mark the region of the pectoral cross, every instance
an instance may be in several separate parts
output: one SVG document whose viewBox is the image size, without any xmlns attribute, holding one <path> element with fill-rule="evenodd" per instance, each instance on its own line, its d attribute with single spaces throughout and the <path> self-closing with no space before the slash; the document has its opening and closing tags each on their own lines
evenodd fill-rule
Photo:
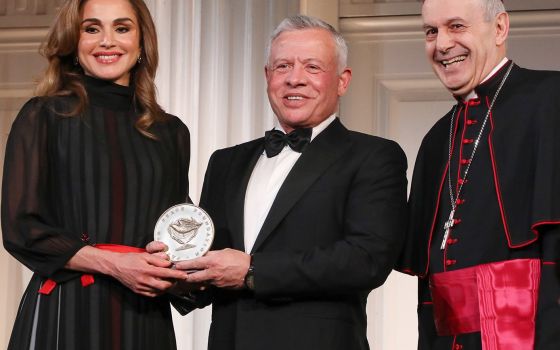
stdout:
<svg viewBox="0 0 560 350">
<path fill-rule="evenodd" d="M 450 213 L 448 220 L 445 222 L 444 227 L 445 231 L 442 243 L 440 248 L 441 250 L 445 249 L 446 244 L 450 231 L 450 230 L 454 225 L 454 217 L 455 209 L 453 208 Z"/>
</svg>

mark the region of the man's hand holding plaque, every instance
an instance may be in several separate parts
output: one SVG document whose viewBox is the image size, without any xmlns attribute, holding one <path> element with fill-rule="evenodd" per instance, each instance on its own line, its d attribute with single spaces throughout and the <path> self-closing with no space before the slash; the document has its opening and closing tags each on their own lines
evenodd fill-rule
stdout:
<svg viewBox="0 0 560 350">
<path fill-rule="evenodd" d="M 146 246 L 146 250 L 150 253 L 169 260 L 174 263 L 185 260 L 189 260 L 204 256 L 211 247 L 214 237 L 214 226 L 210 217 L 203 209 L 191 204 L 180 204 L 167 209 L 159 218 L 155 226 L 154 233 L 154 240 Z M 168 292 L 175 294 L 183 294 L 191 291 L 204 289 L 204 285 L 192 283 L 182 280 L 176 283 Z"/>
<path fill-rule="evenodd" d="M 187 274 L 186 278 L 186 282 L 196 284 L 210 284 L 219 288 L 236 289 L 241 289 L 246 288 L 246 278 L 251 262 L 251 256 L 242 251 L 227 248 L 222 250 L 216 250 L 208 252 L 205 256 L 199 258 L 177 262 L 174 266 L 178 269 L 188 271 L 194 271 Z"/>
<path fill-rule="evenodd" d="M 181 204 L 170 208 L 162 214 L 156 225 L 154 233 L 155 241 L 150 243 L 146 248 L 148 252 L 167 258 L 174 263 L 173 268 L 188 272 L 186 279 L 176 284 L 169 292 L 176 293 L 178 289 L 183 292 L 204 289 L 208 284 L 221 288 L 240 289 L 245 287 L 245 278 L 249 269 L 251 257 L 244 252 L 232 249 L 227 249 L 216 251 L 208 251 L 212 244 L 214 236 L 214 226 L 210 217 L 203 209 L 191 204 Z"/>
<path fill-rule="evenodd" d="M 179 204 L 168 209 L 161 215 L 156 224 L 154 232 L 154 240 L 162 242 L 167 246 L 167 254 L 172 262 L 184 260 L 188 260 L 203 256 L 211 247 L 214 237 L 214 226 L 210 217 L 203 209 L 191 204 Z"/>
</svg>

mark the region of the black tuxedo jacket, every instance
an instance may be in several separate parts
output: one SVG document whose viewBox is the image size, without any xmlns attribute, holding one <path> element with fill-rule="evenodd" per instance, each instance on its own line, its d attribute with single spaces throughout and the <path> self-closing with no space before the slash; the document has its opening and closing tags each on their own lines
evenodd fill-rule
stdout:
<svg viewBox="0 0 560 350">
<path fill-rule="evenodd" d="M 208 349 L 215 350 L 236 349 L 241 350 L 368 349 L 366 334 L 366 299 L 372 289 L 382 285 L 394 265 L 403 239 L 406 216 L 406 157 L 396 142 L 347 130 L 336 118 L 307 148 L 295 164 L 279 191 L 255 243 L 252 253 L 255 270 L 255 292 L 214 289 L 212 297 L 213 309 Z M 264 148 L 263 138 L 216 152 L 212 155 L 207 170 L 200 204 L 212 217 L 217 230 L 213 249 L 233 248 L 244 251 L 244 204 L 246 188 L 253 169 Z"/>
</svg>

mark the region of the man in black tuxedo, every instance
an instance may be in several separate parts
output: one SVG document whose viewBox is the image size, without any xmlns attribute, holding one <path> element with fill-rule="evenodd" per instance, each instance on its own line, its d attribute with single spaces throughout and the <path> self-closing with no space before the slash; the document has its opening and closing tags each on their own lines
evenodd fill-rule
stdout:
<svg viewBox="0 0 560 350">
<path fill-rule="evenodd" d="M 215 225 L 216 235 L 212 251 L 202 258 L 177 263 L 175 268 L 200 271 L 189 274 L 187 282 L 211 284 L 206 293 L 213 305 L 212 323 L 209 338 L 209 350 L 369 349 L 366 334 L 366 299 L 371 290 L 382 285 L 393 267 L 402 243 L 406 217 L 406 157 L 396 142 L 347 130 L 336 116 L 339 98 L 346 92 L 352 73 L 346 65 L 347 47 L 341 35 L 325 22 L 305 16 L 297 16 L 283 20 L 271 37 L 265 70 L 269 100 L 278 120 L 277 126 L 262 138 L 215 152 L 210 159 L 205 178 L 200 204 L 211 216 Z"/>
</svg>

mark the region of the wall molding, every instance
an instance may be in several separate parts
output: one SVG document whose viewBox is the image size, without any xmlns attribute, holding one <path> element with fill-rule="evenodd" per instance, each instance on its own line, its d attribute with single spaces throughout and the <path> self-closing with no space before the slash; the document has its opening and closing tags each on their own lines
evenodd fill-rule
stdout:
<svg viewBox="0 0 560 350">
<path fill-rule="evenodd" d="M 419 15 L 421 11 L 421 3 L 417 0 L 339 0 L 339 9 L 340 17 L 346 18 L 349 17 L 393 16 L 412 15 Z M 551 10 L 560 9 L 560 5 L 557 0 L 507 0 L 506 5 L 508 12 L 519 11 L 546 10 Z"/>
<path fill-rule="evenodd" d="M 40 44 L 45 38 L 48 31 L 48 27 L 43 27 L 39 28 L 20 28 L 0 29 L 0 50 L 8 50 L 11 48 L 15 49 L 19 48 L 34 47 L 38 48 Z"/>
<path fill-rule="evenodd" d="M 417 15 L 409 16 L 367 17 L 341 18 L 339 23 L 341 31 L 349 40 L 363 42 L 397 40 L 423 40 L 422 25 L 421 16 Z M 526 11 L 510 13 L 510 19 L 511 23 L 510 32 L 510 37 L 527 36 L 560 35 L 560 10 L 550 10 L 546 11 Z"/>
<path fill-rule="evenodd" d="M 442 84 L 440 80 L 432 73 L 425 74 L 407 75 L 405 77 L 398 75 L 379 75 L 374 78 L 376 87 L 380 93 L 379 98 L 383 94 L 387 97 L 394 97 L 403 102 L 434 101 L 435 100 L 440 101 L 453 100 L 447 89 Z"/>
<path fill-rule="evenodd" d="M 378 101 L 375 114 L 377 117 L 375 121 L 376 132 L 380 135 L 388 137 L 389 133 L 388 127 L 389 123 L 389 119 L 393 114 L 391 110 L 394 105 L 400 102 L 444 101 L 453 101 L 453 99 L 437 77 L 430 73 L 426 74 L 405 75 L 406 77 L 400 74 L 382 75 L 378 75 L 374 77 L 374 90 L 376 96 L 374 100 Z"/>
<path fill-rule="evenodd" d="M 21 82 L 19 83 L 0 83 L 0 106 L 1 104 L 0 110 L 4 110 L 3 106 L 6 106 L 6 99 L 23 98 L 30 98 L 33 94 L 34 89 L 36 84 L 32 82 Z"/>
<path fill-rule="evenodd" d="M 59 7 L 60 7 L 65 0 L 0 0 L 0 28 L 23 27 L 48 27 L 54 20 Z"/>
</svg>

